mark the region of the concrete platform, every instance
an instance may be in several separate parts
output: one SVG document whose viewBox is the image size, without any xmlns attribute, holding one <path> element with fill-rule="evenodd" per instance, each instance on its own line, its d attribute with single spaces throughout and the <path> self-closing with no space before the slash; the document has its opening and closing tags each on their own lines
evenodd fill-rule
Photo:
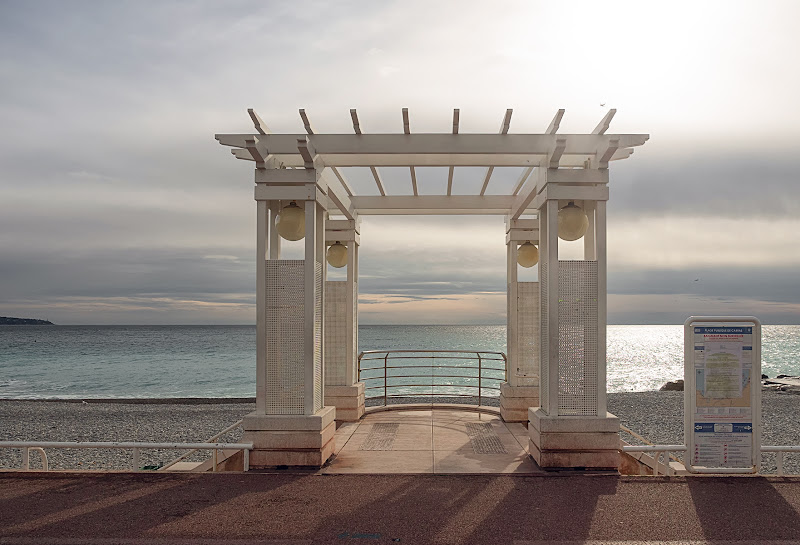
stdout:
<svg viewBox="0 0 800 545">
<path fill-rule="evenodd" d="M 543 472 L 528 454 L 528 431 L 524 424 L 503 422 L 499 414 L 458 409 L 444 409 L 432 408 L 420 410 L 396 410 L 370 413 L 357 422 L 346 423 L 340 426 L 335 435 L 335 455 L 330 464 L 320 471 L 324 474 L 415 474 L 424 473 L 447 474 L 539 474 Z"/>
</svg>

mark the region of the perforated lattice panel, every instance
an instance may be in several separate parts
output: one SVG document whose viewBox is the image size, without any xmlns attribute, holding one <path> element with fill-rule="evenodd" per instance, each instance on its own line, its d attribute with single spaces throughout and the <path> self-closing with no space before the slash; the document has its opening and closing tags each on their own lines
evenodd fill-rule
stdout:
<svg viewBox="0 0 800 545">
<path fill-rule="evenodd" d="M 369 433 L 360 446 L 359 450 L 366 451 L 391 451 L 399 429 L 399 423 L 374 423 Z"/>
<path fill-rule="evenodd" d="M 550 410 L 549 383 L 549 322 L 548 317 L 549 307 L 547 294 L 549 289 L 548 278 L 548 274 L 547 251 L 540 251 L 539 277 L 540 281 L 540 321 L 541 333 L 540 337 L 541 341 L 539 349 L 540 357 L 540 403 L 543 410 L 549 414 Z"/>
<path fill-rule="evenodd" d="M 506 454 L 507 452 L 495 431 L 491 423 L 485 422 L 465 422 L 466 429 L 473 451 L 477 454 Z"/>
<path fill-rule="evenodd" d="M 266 260 L 266 306 L 265 310 L 266 318 L 265 374 L 266 378 L 266 414 L 287 415 L 304 413 L 304 308 L 305 304 L 304 273 L 304 260 Z"/>
<path fill-rule="evenodd" d="M 314 272 L 315 276 L 314 321 L 314 347 L 313 362 L 314 366 L 313 371 L 314 382 L 313 409 L 315 413 L 323 407 L 323 301 L 323 265 L 319 262 L 315 262 Z"/>
<path fill-rule="evenodd" d="M 597 415 L 597 377 L 598 363 L 597 358 L 598 332 L 597 311 L 597 261 L 559 261 L 559 389 L 558 393 L 559 415 Z"/>
<path fill-rule="evenodd" d="M 540 370 L 539 359 L 540 308 L 539 301 L 539 282 L 518 282 L 517 286 L 518 340 L 518 351 L 517 374 L 525 377 L 538 378 Z"/>
<path fill-rule="evenodd" d="M 325 336 L 324 351 L 325 385 L 345 385 L 347 360 L 346 356 L 347 344 L 347 281 L 326 281 L 325 294 Z"/>
</svg>

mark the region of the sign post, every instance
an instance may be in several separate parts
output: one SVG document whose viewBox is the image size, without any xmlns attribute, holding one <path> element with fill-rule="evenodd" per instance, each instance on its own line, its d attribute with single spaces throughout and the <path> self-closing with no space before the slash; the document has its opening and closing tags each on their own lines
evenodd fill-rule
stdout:
<svg viewBox="0 0 800 545">
<path fill-rule="evenodd" d="M 760 466 L 761 398 L 761 323 L 756 317 L 728 317 L 703 316 L 689 318 L 685 323 L 685 436 L 687 443 L 687 455 L 684 461 L 688 471 L 694 473 L 757 473 Z"/>
</svg>

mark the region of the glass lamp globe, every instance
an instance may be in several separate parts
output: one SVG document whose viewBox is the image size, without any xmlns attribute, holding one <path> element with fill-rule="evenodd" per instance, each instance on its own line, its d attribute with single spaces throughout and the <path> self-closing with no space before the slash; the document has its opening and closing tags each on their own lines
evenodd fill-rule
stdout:
<svg viewBox="0 0 800 545">
<path fill-rule="evenodd" d="M 558 237 L 566 241 L 574 241 L 579 239 L 584 236 L 588 227 L 588 217 L 584 210 L 570 201 L 568 205 L 559 210 L 558 215 Z"/>
<path fill-rule="evenodd" d="M 532 267 L 538 263 L 539 255 L 538 249 L 531 242 L 526 242 L 520 246 L 517 251 L 517 261 L 520 266 L 527 268 Z"/>
<path fill-rule="evenodd" d="M 348 260 L 347 247 L 339 242 L 336 242 L 328 248 L 326 256 L 327 262 L 332 266 L 336 268 L 341 268 L 346 265 Z"/>
<path fill-rule="evenodd" d="M 299 207 L 293 200 L 291 203 L 283 208 L 278 216 L 276 225 L 279 235 L 283 238 L 290 241 L 296 241 L 305 237 L 305 213 L 303 209 Z"/>
</svg>

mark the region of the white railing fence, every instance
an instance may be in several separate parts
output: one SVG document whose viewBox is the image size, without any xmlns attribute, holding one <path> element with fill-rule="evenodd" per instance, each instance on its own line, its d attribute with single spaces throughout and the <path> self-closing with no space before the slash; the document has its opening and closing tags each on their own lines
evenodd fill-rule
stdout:
<svg viewBox="0 0 800 545">
<path fill-rule="evenodd" d="M 243 471 L 249 471 L 249 455 L 253 447 L 252 443 L 157 443 L 135 442 L 41 442 L 19 441 L 0 441 L 0 448 L 13 448 L 22 449 L 23 457 L 22 470 L 30 470 L 30 451 L 35 450 L 39 452 L 42 458 L 43 471 L 48 471 L 48 460 L 44 449 L 51 448 L 87 449 L 91 448 L 104 449 L 131 449 L 133 455 L 132 468 L 135 472 L 140 470 L 140 453 L 142 449 L 204 450 L 212 450 L 213 464 L 213 471 L 217 471 L 217 463 L 218 451 L 224 449 L 243 450 Z"/>
<path fill-rule="evenodd" d="M 205 443 L 214 443 L 218 442 L 219 438 L 242 425 L 243 420 L 239 420 L 239 421 L 231 425 L 205 441 Z M 183 461 L 190 456 L 198 451 L 200 449 L 192 449 L 164 465 L 159 470 L 165 471 L 176 464 Z M 213 459 L 215 468 L 217 464 L 217 459 Z M 214 451 L 215 455 L 216 451 Z"/>
<path fill-rule="evenodd" d="M 653 475 L 658 475 L 659 462 L 662 453 L 664 456 L 665 475 L 673 475 L 674 473 L 669 464 L 670 458 L 670 454 L 674 452 L 685 452 L 688 448 L 684 445 L 627 445 L 622 447 L 622 452 L 639 452 L 654 453 L 655 462 L 653 470 Z M 784 453 L 800 453 L 800 446 L 794 445 L 792 446 L 762 446 L 760 450 L 762 454 L 766 452 L 772 453 L 776 453 L 777 459 L 777 476 L 784 476 Z"/>
</svg>

